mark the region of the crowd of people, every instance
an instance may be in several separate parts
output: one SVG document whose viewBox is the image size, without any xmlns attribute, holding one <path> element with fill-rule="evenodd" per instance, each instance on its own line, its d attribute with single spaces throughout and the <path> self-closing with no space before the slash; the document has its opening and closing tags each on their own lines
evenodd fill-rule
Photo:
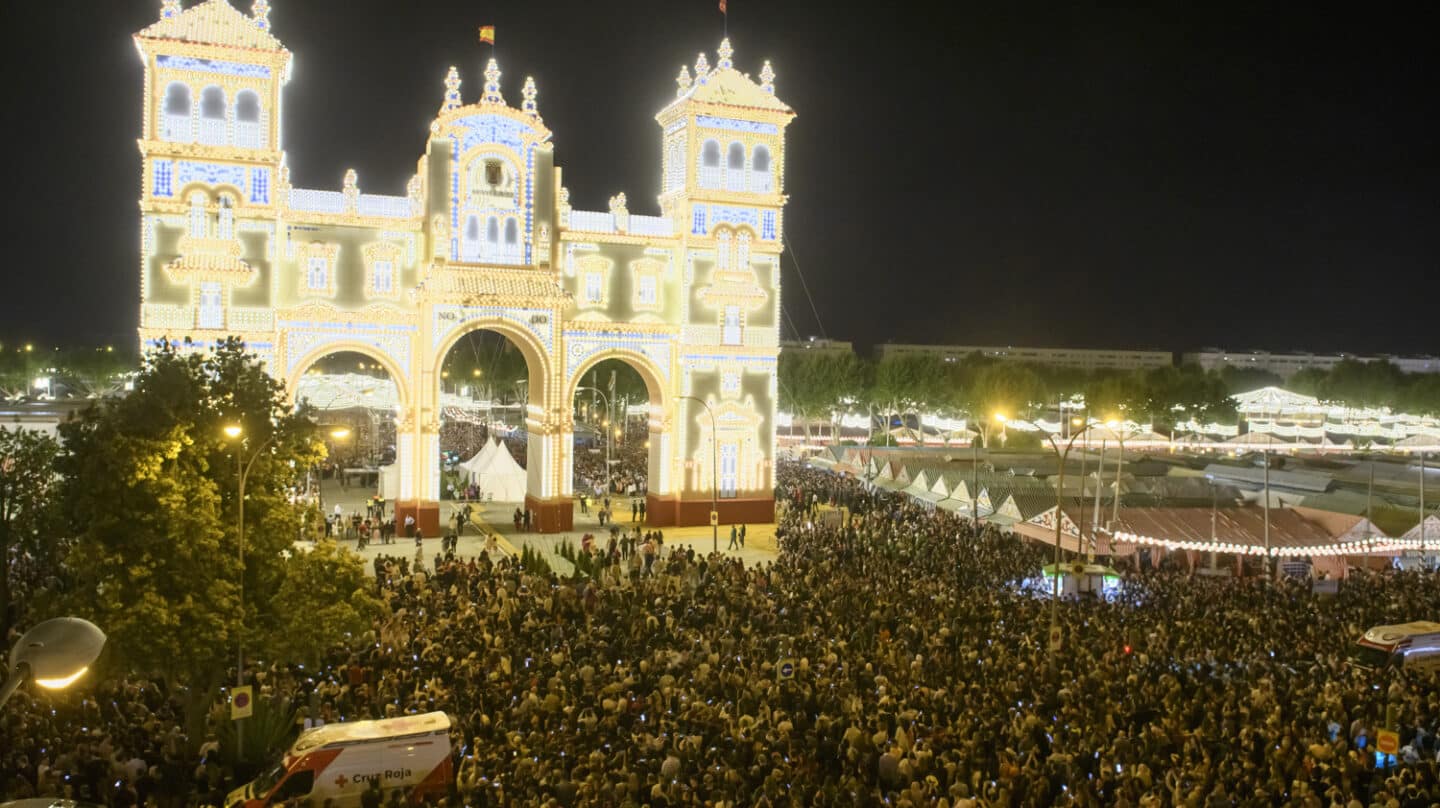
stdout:
<svg viewBox="0 0 1440 808">
<path fill-rule="evenodd" d="M 734 557 L 665 544 L 637 574 L 567 578 L 530 572 L 514 558 L 441 556 L 420 571 L 390 559 L 376 564 L 375 587 L 390 610 L 354 647 L 335 647 L 319 672 L 275 663 L 249 671 L 261 699 L 287 697 L 313 720 L 341 722 L 442 709 L 453 717 L 456 778 L 447 804 L 477 806 L 1196 806 L 1429 806 L 1440 800 L 1440 677 L 1397 670 L 1366 672 L 1346 665 L 1348 651 L 1365 627 L 1440 615 L 1440 579 L 1415 572 L 1357 573 L 1324 599 L 1294 581 L 1199 579 L 1166 569 L 1130 572 L 1115 598 L 1066 601 L 1056 609 L 1028 586 L 1051 551 L 991 526 L 976 531 L 968 522 L 803 466 L 781 464 L 776 559 L 748 568 Z M 114 677 L 81 696 L 18 695 L 0 718 L 0 782 L 6 795 L 67 794 L 122 805 L 213 805 L 231 784 L 202 739 L 183 737 L 175 694 L 144 678 Z M 1375 755 L 1376 733 L 1390 721 L 1403 746 L 1393 758 Z M 1047 643 L 1053 614 L 1064 640 L 1058 653 Z"/>
</svg>

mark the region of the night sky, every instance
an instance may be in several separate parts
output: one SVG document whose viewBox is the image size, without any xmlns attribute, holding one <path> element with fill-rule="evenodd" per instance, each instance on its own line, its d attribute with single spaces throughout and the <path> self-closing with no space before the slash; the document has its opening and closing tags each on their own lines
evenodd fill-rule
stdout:
<svg viewBox="0 0 1440 808">
<path fill-rule="evenodd" d="M 1440 294 L 1440 174 L 1433 116 L 1438 75 L 1431 32 L 1406 6 L 1176 3 L 1149 10 L 1009 3 L 849 4 L 730 0 L 730 30 L 737 68 L 755 75 L 767 56 L 775 65 L 777 94 L 798 112 L 787 141 L 786 337 L 824 334 L 862 344 L 896 341 L 1185 350 L 1202 346 L 1410 353 L 1440 351 L 1433 310 Z M 601 210 L 622 189 L 635 213 L 656 214 L 660 133 L 652 115 L 674 96 L 674 74 L 704 49 L 713 65 L 723 21 L 712 0 L 662 0 L 558 3 L 434 0 L 272 0 L 273 31 L 296 56 L 286 96 L 284 141 L 296 186 L 338 189 L 345 168 L 357 168 L 362 190 L 402 195 L 441 100 L 446 66 L 460 66 L 466 102 L 478 97 L 487 50 L 475 43 L 478 24 L 496 24 L 503 92 L 517 107 L 524 75 L 532 74 L 575 207 Z M 138 213 L 141 64 L 130 35 L 158 17 L 159 0 L 54 0 L 3 4 L 11 166 L 9 283 L 0 308 L 0 336 L 48 342 L 133 341 L 138 309 Z M 798 259 L 820 315 L 818 324 L 790 259 Z"/>
</svg>

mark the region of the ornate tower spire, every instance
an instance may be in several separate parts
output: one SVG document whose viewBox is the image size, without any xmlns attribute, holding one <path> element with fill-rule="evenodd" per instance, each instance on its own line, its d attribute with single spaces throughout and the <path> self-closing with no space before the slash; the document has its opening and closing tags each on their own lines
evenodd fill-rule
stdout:
<svg viewBox="0 0 1440 808">
<path fill-rule="evenodd" d="M 452 65 L 449 69 L 444 82 L 446 90 L 441 109 L 441 113 L 456 109 L 462 105 L 460 93 L 461 80 L 456 67 Z"/>
<path fill-rule="evenodd" d="M 682 65 L 676 79 L 678 87 L 677 92 L 677 97 L 682 96 L 689 90 L 693 83 L 687 66 Z"/>
<path fill-rule="evenodd" d="M 695 66 L 695 79 L 703 83 L 710 70 L 707 58 L 702 51 L 698 57 Z"/>
<path fill-rule="evenodd" d="M 181 11 L 181 4 L 180 0 L 162 0 L 161 5 L 161 20 L 169 19 L 178 15 Z"/>
<path fill-rule="evenodd" d="M 761 80 L 761 87 L 762 91 L 773 95 L 774 91 L 774 82 L 775 74 L 773 69 L 769 60 L 765 60 L 759 76 Z"/>
<path fill-rule="evenodd" d="M 725 69 L 732 68 L 732 63 L 733 49 L 729 39 L 725 36 L 720 44 L 717 54 L 718 58 L 717 69 Z"/>
<path fill-rule="evenodd" d="M 495 59 L 490 57 L 484 72 L 485 80 L 484 91 L 482 99 L 483 103 L 505 104 L 500 91 L 499 82 L 501 72 Z"/>
<path fill-rule="evenodd" d="M 270 5 L 269 0 L 254 0 L 252 8 L 252 16 L 258 28 L 262 30 L 269 30 L 270 24 L 268 17 L 270 12 Z"/>
<path fill-rule="evenodd" d="M 539 117 L 537 103 L 537 88 L 533 77 L 526 76 L 522 91 L 523 100 L 522 105 L 522 111 L 534 117 Z"/>
</svg>

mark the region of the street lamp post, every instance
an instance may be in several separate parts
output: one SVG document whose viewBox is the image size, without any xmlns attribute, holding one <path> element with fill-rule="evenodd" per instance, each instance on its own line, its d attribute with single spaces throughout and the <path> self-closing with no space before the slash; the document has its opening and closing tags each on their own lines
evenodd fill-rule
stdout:
<svg viewBox="0 0 1440 808">
<path fill-rule="evenodd" d="M 238 556 L 240 565 L 239 584 L 239 614 L 241 623 L 237 636 L 237 671 L 236 686 L 244 686 L 243 673 L 244 660 L 243 645 L 244 626 L 245 522 L 245 484 L 254 463 L 269 445 L 274 442 L 279 435 L 273 434 L 255 450 L 248 461 L 243 460 L 242 446 L 237 446 L 236 451 L 238 478 L 237 522 Z M 244 440 L 244 427 L 237 423 L 225 426 L 223 432 L 230 440 Z M 243 744 L 243 723 L 237 723 L 237 759 L 242 754 Z"/>
<path fill-rule="evenodd" d="M 71 617 L 49 619 L 36 625 L 20 637 L 11 651 L 9 670 L 4 684 L 0 686 L 0 708 L 4 705 L 21 684 L 31 679 L 42 688 L 57 690 L 68 687 L 84 675 L 99 655 L 106 641 L 106 636 L 98 627 L 83 619 Z"/>
<path fill-rule="evenodd" d="M 1059 442 L 1053 434 L 1047 436 L 1058 459 L 1058 476 L 1056 488 L 1055 533 L 1054 581 L 1050 620 L 1050 655 L 1053 665 L 1056 658 L 1054 645 L 1059 641 L 1058 606 L 1061 592 L 1060 585 L 1062 554 L 1063 497 L 1064 493 L 1065 463 L 1077 439 L 1089 429 L 1090 425 L 1086 423 L 1073 433 L 1062 449 Z"/>
<path fill-rule="evenodd" d="M 323 523 L 329 523 L 324 509 L 323 498 L 323 474 L 317 463 L 316 484 L 317 482 L 317 506 Z M 341 440 L 347 437 L 351 434 L 351 430 L 344 427 L 339 427 L 331 431 L 331 437 L 337 440 Z"/>
<path fill-rule="evenodd" d="M 979 531 L 978 506 L 978 448 L 973 437 L 971 441 L 972 449 L 972 486 L 971 490 L 972 508 L 972 524 L 975 530 Z M 971 431 L 980 437 L 988 452 L 988 430 L 982 417 Z M 1008 419 L 1004 414 L 996 412 L 993 416 L 995 421 L 1003 426 Z"/>
<path fill-rule="evenodd" d="M 1120 503 L 1124 456 L 1124 441 L 1129 431 L 1128 424 L 1118 419 L 1112 419 L 1105 424 L 1117 435 L 1119 445 L 1115 481 L 1115 494 L 1112 506 L 1111 524 L 1118 522 L 1118 511 Z"/>
<path fill-rule="evenodd" d="M 718 425 L 713 411 L 707 402 L 693 396 L 680 396 L 679 398 L 693 401 L 698 403 L 705 408 L 710 417 L 712 426 L 712 509 L 711 513 L 712 533 L 712 553 L 718 553 Z"/>
<path fill-rule="evenodd" d="M 606 402 L 607 423 L 603 424 L 606 440 L 605 445 L 606 449 L 605 472 L 605 487 L 608 495 L 611 487 L 610 480 L 612 469 L 611 465 L 612 447 L 613 440 L 610 425 L 614 419 L 614 415 L 609 398 L 604 392 L 593 386 L 581 386 L 576 388 L 576 393 L 586 390 L 599 395 Z"/>
</svg>

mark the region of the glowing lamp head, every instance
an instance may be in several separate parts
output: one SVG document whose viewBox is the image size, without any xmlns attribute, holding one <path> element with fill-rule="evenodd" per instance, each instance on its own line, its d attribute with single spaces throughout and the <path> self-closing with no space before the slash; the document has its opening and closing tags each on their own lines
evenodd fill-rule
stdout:
<svg viewBox="0 0 1440 808">
<path fill-rule="evenodd" d="M 1106 422 L 1106 426 L 1112 429 L 1114 429 L 1120 426 L 1120 422 L 1116 419 L 1112 418 Z"/>
<path fill-rule="evenodd" d="M 1072 426 L 1082 426 L 1084 422 L 1082 418 L 1076 417 L 1071 419 Z"/>
<path fill-rule="evenodd" d="M 43 688 L 57 690 L 68 687 L 84 676 L 98 657 L 106 641 L 104 633 L 92 623 L 78 618 L 67 617 L 48 620 L 33 627 L 18 640 L 11 652 L 9 677 L 25 676 Z"/>
<path fill-rule="evenodd" d="M 1007 416 L 1004 413 L 996 412 L 993 417 L 996 422 L 1003 424 L 1007 422 L 1008 420 Z"/>
<path fill-rule="evenodd" d="M 243 427 L 238 424 L 229 424 L 224 427 L 223 431 L 227 438 L 232 439 L 239 439 L 243 434 Z"/>
<path fill-rule="evenodd" d="M 338 440 L 342 440 L 349 437 L 351 433 L 351 429 L 344 427 L 339 427 L 334 429 L 330 433 L 331 437 Z"/>
</svg>

